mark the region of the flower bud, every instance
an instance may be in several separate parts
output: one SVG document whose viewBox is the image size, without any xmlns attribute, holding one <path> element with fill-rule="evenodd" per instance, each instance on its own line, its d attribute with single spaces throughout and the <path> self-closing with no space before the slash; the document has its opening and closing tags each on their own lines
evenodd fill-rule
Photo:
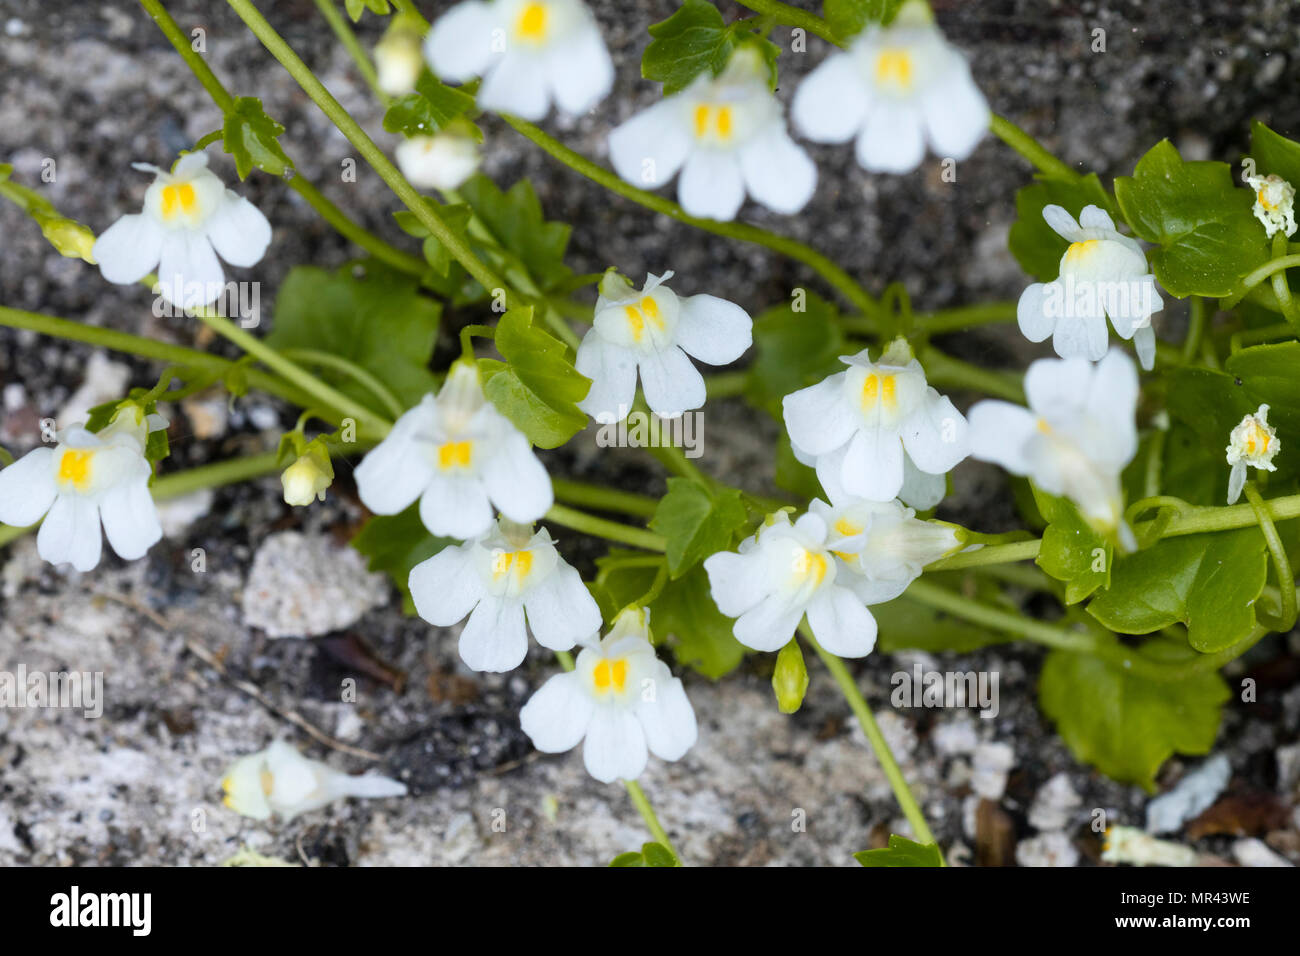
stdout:
<svg viewBox="0 0 1300 956">
<path fill-rule="evenodd" d="M 413 92 L 423 66 L 420 33 L 409 20 L 399 15 L 395 17 L 384 35 L 374 48 L 374 56 L 378 77 L 378 85 L 382 92 L 390 96 L 400 96 Z"/>
<path fill-rule="evenodd" d="M 316 499 L 324 500 L 326 490 L 332 482 L 334 476 L 332 466 L 327 455 L 322 448 L 312 446 L 281 474 L 284 499 L 290 506 L 308 506 Z"/>
<path fill-rule="evenodd" d="M 797 638 L 793 638 L 779 651 L 772 680 L 772 684 L 780 712 L 784 714 L 793 714 L 799 710 L 809 684 L 809 679 L 804 660 Z"/>
<path fill-rule="evenodd" d="M 75 220 L 64 217 L 41 217 L 39 221 L 45 237 L 62 256 L 73 258 L 80 258 L 93 265 L 92 248 L 95 242 L 95 236 L 89 228 Z"/>
</svg>

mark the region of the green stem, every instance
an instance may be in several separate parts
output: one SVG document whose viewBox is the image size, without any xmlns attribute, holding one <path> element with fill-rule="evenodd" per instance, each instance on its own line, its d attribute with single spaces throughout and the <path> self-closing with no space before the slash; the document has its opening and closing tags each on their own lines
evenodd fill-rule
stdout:
<svg viewBox="0 0 1300 956">
<path fill-rule="evenodd" d="M 647 496 L 568 479 L 552 478 L 552 485 L 556 499 L 602 511 L 616 512 L 643 517 L 652 517 L 658 506 L 658 501 Z"/>
<path fill-rule="evenodd" d="M 316 5 L 334 33 L 351 57 L 363 78 L 374 94 L 384 105 L 388 104 L 389 98 L 379 86 L 378 77 L 373 63 L 351 28 L 332 0 L 316 0 Z"/>
<path fill-rule="evenodd" d="M 1235 297 L 1238 301 L 1241 297 L 1240 293 L 1255 287 L 1274 274 L 1290 268 L 1300 267 L 1300 254 L 1292 254 L 1273 258 L 1242 278 L 1242 283 L 1239 294 Z"/>
<path fill-rule="evenodd" d="M 508 306 L 523 304 L 516 293 L 475 255 L 463 238 L 449 227 L 433 205 L 425 200 L 362 128 L 339 103 L 293 50 L 265 19 L 250 0 L 228 0 L 229 5 L 321 110 L 345 136 L 415 217 L 482 286 L 489 291 L 500 289 L 505 292 Z"/>
<path fill-rule="evenodd" d="M 1248 500 L 1256 515 L 1273 560 L 1279 585 L 1280 614 L 1278 618 L 1266 618 L 1257 610 L 1261 621 L 1269 625 L 1271 629 L 1283 633 L 1289 632 L 1295 625 L 1297 618 L 1297 604 L 1294 584 L 1295 580 L 1289 558 L 1263 499 L 1253 482 L 1247 482 L 1244 488 Z"/>
<path fill-rule="evenodd" d="M 963 330 L 982 325 L 1017 321 L 1017 302 L 999 302 L 956 307 L 925 313 L 918 313 L 915 317 L 916 330 L 934 335 Z"/>
<path fill-rule="evenodd" d="M 550 524 L 563 526 L 589 535 L 656 552 L 665 552 L 666 541 L 662 536 L 650 531 L 595 517 L 565 506 L 556 504 L 548 511 L 542 520 Z"/>
<path fill-rule="evenodd" d="M 401 416 L 406 410 L 395 394 L 373 375 L 349 360 L 335 354 L 312 349 L 289 349 L 279 352 L 287 358 L 309 364 L 337 369 L 352 378 L 381 400 L 391 413 L 394 419 Z"/>
<path fill-rule="evenodd" d="M 237 363 L 208 353 L 162 342 L 111 329 L 89 326 L 69 320 L 0 306 L 0 325 L 35 331 L 41 334 L 109 349 L 180 366 L 221 370 L 231 369 Z M 306 392 L 290 385 L 276 377 L 256 369 L 248 369 L 245 373 L 250 386 L 284 399 L 301 407 L 311 404 L 311 398 Z"/>
<path fill-rule="evenodd" d="M 982 368 L 952 357 L 932 347 L 927 347 L 918 357 L 925 369 L 928 384 L 950 388 L 967 388 L 1020 404 L 1024 402 L 1024 393 L 1018 377 L 1008 373 Z"/>
<path fill-rule="evenodd" d="M 298 193 L 339 233 L 378 259 L 399 270 L 418 276 L 424 274 L 428 268 L 422 259 L 408 254 L 388 244 L 353 221 L 300 174 L 287 181 L 289 187 Z M 158 0 L 138 0 L 223 113 L 229 113 L 234 107 L 234 98 L 226 89 L 201 55 L 192 49 L 190 40 Z M 290 158 L 291 165 L 297 173 L 297 164 Z"/>
<path fill-rule="evenodd" d="M 1190 364 L 1194 359 L 1200 346 L 1201 339 L 1204 332 L 1206 316 L 1206 309 L 1205 300 L 1199 296 L 1193 296 L 1189 302 L 1189 322 L 1187 335 L 1184 342 L 1182 352 L 1182 360 L 1184 364 Z"/>
<path fill-rule="evenodd" d="M 392 428 L 390 422 L 303 369 L 280 353 L 226 318 L 202 309 L 193 314 L 215 331 L 261 361 L 289 381 L 328 406 L 357 421 L 360 433 L 381 439 Z"/>
<path fill-rule="evenodd" d="M 800 633 L 823 661 L 858 720 L 888 780 L 896 800 L 912 828 L 919 843 L 938 844 L 892 753 L 868 705 L 843 661 L 820 646 L 806 624 L 800 624 Z"/>
<path fill-rule="evenodd" d="M 826 20 L 811 13 L 777 0 L 738 0 L 742 5 L 769 18 L 775 22 L 802 29 L 836 45 L 843 46 L 846 38 L 837 37 Z"/>
<path fill-rule="evenodd" d="M 1287 278 L 1285 267 L 1273 273 L 1271 279 L 1272 288 L 1284 317 L 1296 332 L 1300 334 L 1300 310 L 1294 301 Z M 1274 262 L 1282 261 L 1288 258 L 1297 258 L 1286 256 L 1287 239 L 1284 233 L 1279 231 L 1274 237 L 1273 246 Z"/>
<path fill-rule="evenodd" d="M 1000 115 L 992 114 L 990 125 L 990 131 L 1041 172 L 1044 176 L 1069 182 L 1074 182 L 1082 178 L 1079 173 L 1053 155 L 1035 139 L 1015 124 Z"/>
<path fill-rule="evenodd" d="M 624 784 L 628 794 L 650 832 L 656 840 L 672 853 L 673 857 L 680 862 L 680 857 L 656 815 L 653 808 L 638 782 L 625 780 Z"/>
</svg>

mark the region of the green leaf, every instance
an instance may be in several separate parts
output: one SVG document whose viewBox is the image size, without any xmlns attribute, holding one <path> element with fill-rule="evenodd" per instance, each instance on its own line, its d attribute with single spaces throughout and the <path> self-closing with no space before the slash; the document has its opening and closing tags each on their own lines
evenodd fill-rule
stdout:
<svg viewBox="0 0 1300 956">
<path fill-rule="evenodd" d="M 351 541 L 351 546 L 368 559 L 368 570 L 386 573 L 402 595 L 404 612 L 409 615 L 415 614 L 415 608 L 409 592 L 408 579 L 412 568 L 447 547 L 459 543 L 453 539 L 438 537 L 431 534 L 420 519 L 417 502 L 395 516 L 372 516 Z"/>
<path fill-rule="evenodd" d="M 1264 537 L 1257 527 L 1229 531 L 1167 538 L 1142 551 L 1117 559 L 1111 586 L 1090 603 L 1087 611 L 1109 629 L 1126 634 L 1147 634 L 1180 621 L 1187 625 L 1190 646 L 1203 653 L 1221 650 L 1244 638 L 1255 627 L 1255 604 L 1266 582 L 1267 566 Z"/>
<path fill-rule="evenodd" d="M 1110 585 L 1114 547 L 1082 517 L 1074 504 L 1067 499 L 1052 496 L 1034 487 L 1034 499 L 1041 514 L 1048 523 L 1042 537 L 1042 544 L 1036 562 L 1049 576 L 1066 583 L 1064 599 L 1067 604 L 1077 603 L 1097 590 Z"/>
<path fill-rule="evenodd" d="M 777 440 L 774 480 L 777 486 L 806 501 L 824 496 L 814 468 L 802 463 L 796 458 L 787 432 L 782 430 Z"/>
<path fill-rule="evenodd" d="M 648 27 L 652 39 L 645 49 L 642 59 L 642 75 L 645 79 L 663 83 L 663 95 L 669 95 L 680 91 L 706 69 L 716 76 L 723 70 L 735 46 L 735 34 L 725 26 L 721 13 L 707 0 L 684 0 L 680 9 L 667 19 Z"/>
<path fill-rule="evenodd" d="M 807 292 L 802 302 L 805 311 L 795 311 L 793 307 L 798 301 L 770 308 L 757 317 L 752 328 L 757 358 L 749 370 L 746 392 L 749 401 L 767 411 L 779 422 L 782 418 L 781 399 L 792 392 L 817 383 L 827 376 L 846 368 L 838 357 L 850 351 L 838 321 L 838 312 L 829 302 Z"/>
<path fill-rule="evenodd" d="M 657 841 L 644 843 L 641 851 L 647 867 L 676 867 L 680 865 L 677 859 L 669 849 Z"/>
<path fill-rule="evenodd" d="M 254 166 L 274 176 L 282 176 L 293 164 L 278 143 L 278 137 L 284 133 L 284 127 L 265 113 L 259 98 L 242 96 L 236 98 L 230 111 L 224 117 L 222 133 L 223 149 L 234 158 L 240 180 L 246 179 Z"/>
<path fill-rule="evenodd" d="M 1250 211 L 1255 197 L 1247 190 L 1239 189 L 1227 163 L 1204 161 L 1184 162 L 1173 145 L 1164 139 L 1139 160 L 1132 177 L 1118 177 L 1115 182 L 1116 196 L 1125 217 L 1139 237 L 1161 246 L 1150 254 L 1154 274 L 1163 287 L 1179 298 L 1191 295 L 1226 297 L 1239 289 L 1241 278 L 1269 258 L 1265 233 Z"/>
<path fill-rule="evenodd" d="M 1060 262 L 1070 242 L 1059 235 L 1044 220 L 1042 210 L 1052 204 L 1063 207 L 1077 220 L 1083 208 L 1094 204 L 1104 209 L 1115 219 L 1117 215 L 1117 206 L 1094 173 L 1075 181 L 1067 181 L 1041 177 L 1034 183 L 1018 190 L 1016 194 L 1017 219 L 1009 233 L 1009 248 L 1023 269 L 1039 281 L 1048 282 L 1058 279 Z"/>
<path fill-rule="evenodd" d="M 697 567 L 679 579 L 668 583 L 661 594 L 650 606 L 653 629 L 658 637 L 666 639 L 678 663 L 695 671 L 715 681 L 735 669 L 744 658 L 746 651 L 733 635 L 734 621 L 720 612 L 712 599 L 707 576 L 702 567 Z M 644 586 L 637 594 L 646 593 Z"/>
<path fill-rule="evenodd" d="M 1014 635 L 993 631 L 951 616 L 909 598 L 905 595 L 883 604 L 873 605 L 869 609 L 878 624 L 878 637 L 877 650 L 883 653 L 894 653 L 904 650 L 920 650 L 930 652 L 948 651 L 964 653 L 995 644 L 1008 642 L 1015 639 Z"/>
<path fill-rule="evenodd" d="M 643 867 L 647 865 L 643 852 L 629 851 L 615 857 L 608 865 L 611 867 Z"/>
<path fill-rule="evenodd" d="M 503 193 L 491 180 L 480 174 L 470 178 L 459 190 L 500 246 L 516 257 L 541 289 L 547 291 L 570 278 L 573 272 L 563 262 L 571 230 L 568 224 L 545 220 L 541 205 L 531 184 L 526 180 L 520 180 L 507 192 Z"/>
<path fill-rule="evenodd" d="M 1257 120 L 1252 123 L 1250 157 L 1255 161 L 1257 174 L 1262 176 L 1276 175 L 1286 180 L 1294 186 L 1300 185 L 1300 144 L 1277 133 Z"/>
<path fill-rule="evenodd" d="M 836 37 L 842 40 L 846 40 L 858 34 L 866 25 L 874 23 L 886 24 L 893 20 L 898 11 L 902 7 L 904 0 L 823 0 L 823 17 L 828 23 Z"/>
<path fill-rule="evenodd" d="M 1138 784 L 1149 792 L 1155 791 L 1155 775 L 1162 762 L 1175 752 L 1191 755 L 1207 754 L 1213 745 L 1220 721 L 1221 707 L 1231 693 L 1219 674 L 1209 671 L 1181 681 L 1153 681 L 1094 656 L 1053 649 L 1046 657 L 1039 683 L 1040 704 L 1076 758 L 1095 767 L 1120 782 Z M 1193 651 L 1169 641 L 1153 640 L 1133 653 L 1173 664 L 1196 655 Z"/>
<path fill-rule="evenodd" d="M 395 219 L 404 232 L 414 237 L 423 239 L 423 255 L 438 276 L 449 277 L 456 260 L 444 244 L 430 233 L 414 214 L 407 209 L 394 214 Z M 466 203 L 444 205 L 429 197 L 423 197 L 425 203 L 434 209 L 452 232 L 464 239 L 467 238 L 467 229 L 473 214 L 472 208 Z"/>
<path fill-rule="evenodd" d="M 400 133 L 405 136 L 430 135 L 447 127 L 451 122 L 473 110 L 475 106 L 475 98 L 462 90 L 443 83 L 426 70 L 416 81 L 415 91 L 393 100 L 383 116 L 383 127 L 389 133 Z"/>
<path fill-rule="evenodd" d="M 886 848 L 858 852 L 853 856 L 863 867 L 943 867 L 942 857 L 937 844 L 921 844 L 897 835 L 891 834 Z"/>
<path fill-rule="evenodd" d="M 746 523 L 747 513 L 739 491 L 731 488 L 709 489 L 694 480 L 686 478 L 669 478 L 667 494 L 660 501 L 649 527 L 666 538 L 666 552 L 671 578 L 676 579 L 715 552 L 730 549 L 737 531 Z"/>
<path fill-rule="evenodd" d="M 484 391 L 488 399 L 538 447 L 551 448 L 561 445 L 586 426 L 588 416 L 575 405 L 589 392 L 590 381 L 576 370 L 562 342 L 533 324 L 533 307 L 521 307 L 507 311 L 496 329 L 496 346 L 506 362 L 480 358 L 479 367 L 484 377 Z"/>
<path fill-rule="evenodd" d="M 353 22 L 357 22 L 366 9 L 377 15 L 387 15 L 391 9 L 389 0 L 345 0 L 346 9 L 349 16 Z"/>
<path fill-rule="evenodd" d="M 294 267 L 281 285 L 276 298 L 273 329 L 266 342 L 277 350 L 304 349 L 325 352 L 343 358 L 367 371 L 389 389 L 404 407 L 411 407 L 435 387 L 435 378 L 428 368 L 436 340 L 441 304 L 419 293 L 416 279 L 370 262 L 362 278 L 355 277 L 349 266 L 332 273 L 316 267 Z M 368 406 L 387 415 L 391 413 L 371 389 L 343 371 L 323 366 L 318 373 L 333 385 Z"/>
</svg>

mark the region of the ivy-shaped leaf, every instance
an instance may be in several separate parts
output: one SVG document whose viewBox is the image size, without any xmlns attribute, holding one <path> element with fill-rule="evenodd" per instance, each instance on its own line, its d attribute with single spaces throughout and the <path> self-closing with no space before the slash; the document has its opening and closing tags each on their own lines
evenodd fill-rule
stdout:
<svg viewBox="0 0 1300 956">
<path fill-rule="evenodd" d="M 1074 504 L 1067 499 L 1052 496 L 1034 487 L 1034 500 L 1042 517 L 1048 522 L 1036 562 L 1048 575 L 1065 583 L 1065 603 L 1072 604 L 1079 602 L 1097 590 L 1110 585 L 1113 546 L 1082 517 Z"/>
<path fill-rule="evenodd" d="M 849 352 L 834 305 L 804 290 L 796 290 L 802 298 L 766 310 L 754 320 L 753 337 L 757 355 L 748 375 L 745 395 L 751 403 L 765 410 L 779 421 L 782 417 L 781 401 L 784 396 L 820 381 L 828 375 L 846 369 L 838 357 Z M 795 305 L 802 306 L 802 311 L 795 311 Z"/>
<path fill-rule="evenodd" d="M 430 367 L 442 305 L 419 292 L 416 279 L 370 262 L 362 278 L 356 278 L 348 265 L 335 272 L 303 266 L 293 268 L 282 284 L 276 298 L 273 328 L 266 342 L 278 350 L 305 349 L 337 355 L 367 371 L 391 391 L 405 408 L 411 407 L 436 386 Z M 371 388 L 344 372 L 323 366 L 319 374 L 342 391 L 383 414 L 392 414 Z"/>
<path fill-rule="evenodd" d="M 1203 653 L 1219 651 L 1246 637 L 1255 625 L 1255 604 L 1265 584 L 1267 572 L 1266 544 L 1258 527 L 1229 531 L 1167 538 L 1142 551 L 1117 559 L 1110 588 L 1088 604 L 1088 612 L 1109 629 L 1126 634 L 1147 634 L 1178 622 L 1187 624 L 1190 646 Z"/>
<path fill-rule="evenodd" d="M 572 271 L 563 262 L 571 231 L 569 224 L 545 220 L 539 199 L 528 180 L 520 180 L 507 192 L 503 192 L 486 176 L 476 175 L 463 184 L 460 191 L 500 246 L 518 258 L 531 277 L 544 292 L 572 277 Z"/>
<path fill-rule="evenodd" d="M 1048 205 L 1062 206 L 1077 220 L 1082 209 L 1090 204 L 1106 209 L 1114 221 L 1118 213 L 1117 206 L 1094 173 L 1073 182 L 1041 176 L 1035 183 L 1019 189 L 1016 194 L 1017 219 L 1011 228 L 1008 241 L 1010 250 L 1024 271 L 1043 283 L 1058 279 L 1060 261 L 1070 243 L 1053 230 L 1043 218 L 1042 211 Z"/>
<path fill-rule="evenodd" d="M 1300 144 L 1277 133 L 1264 124 L 1256 120 L 1252 125 L 1250 158 L 1254 160 L 1257 174 L 1262 176 L 1276 175 L 1286 180 L 1294 186 L 1300 182 Z"/>
<path fill-rule="evenodd" d="M 588 392 L 591 381 L 576 370 L 563 342 L 533 324 L 533 308 L 520 307 L 507 311 L 496 329 L 495 343 L 505 362 L 488 359 L 479 359 L 486 397 L 536 445 L 543 448 L 558 447 L 587 425 L 587 416 L 576 405 Z"/>
<path fill-rule="evenodd" d="M 831 28 L 833 33 L 842 41 L 850 38 L 861 32 L 864 27 L 873 23 L 886 24 L 893 20 L 898 11 L 902 7 L 904 0 L 823 0 L 823 17 Z"/>
<path fill-rule="evenodd" d="M 631 851 L 619 855 L 610 862 L 609 866 L 618 868 L 627 867 L 676 867 L 681 865 L 669 849 L 659 842 L 646 842 L 640 851 Z"/>
<path fill-rule="evenodd" d="M 410 616 L 416 613 L 408 585 L 411 569 L 449 546 L 458 543 L 454 539 L 438 537 L 431 534 L 420 519 L 417 502 L 395 516 L 372 516 L 351 541 L 351 546 L 368 559 L 368 569 L 387 574 L 402 596 L 404 612 Z"/>
<path fill-rule="evenodd" d="M 733 634 L 734 621 L 721 613 L 712 599 L 706 574 L 702 568 L 696 567 L 679 579 L 668 583 L 661 594 L 650 606 L 652 623 L 656 637 L 665 640 L 680 665 L 688 667 L 713 681 L 718 679 L 735 669 L 743 661 L 746 651 Z"/>
<path fill-rule="evenodd" d="M 660 501 L 649 527 L 666 538 L 666 552 L 671 578 L 676 579 L 714 553 L 731 548 L 736 533 L 746 524 L 747 512 L 739 491 L 731 488 L 711 489 L 689 478 L 669 478 L 667 493 Z"/>
<path fill-rule="evenodd" d="M 1040 704 L 1077 760 L 1093 765 L 1119 782 L 1138 784 L 1149 792 L 1155 791 L 1155 775 L 1161 764 L 1174 753 L 1201 755 L 1211 751 L 1221 718 L 1221 707 L 1231 693 L 1217 672 L 1205 672 L 1181 681 L 1153 681 L 1095 656 L 1053 649 L 1046 658 L 1039 683 Z M 1196 656 L 1195 652 L 1170 641 L 1152 640 L 1133 653 L 1171 664 Z"/>
<path fill-rule="evenodd" d="M 383 127 L 389 133 L 400 133 L 405 136 L 430 135 L 445 128 L 456 119 L 474 110 L 476 98 L 463 90 L 446 85 L 425 69 L 416 82 L 415 91 L 395 99 L 389 106 L 383 118 Z"/>
<path fill-rule="evenodd" d="M 854 857 L 863 867 L 943 867 L 942 857 L 937 844 L 922 844 L 891 833 L 888 842 L 888 847 L 855 853 Z"/>
<path fill-rule="evenodd" d="M 255 166 L 270 175 L 281 176 L 293 165 L 278 143 L 278 137 L 284 133 L 284 127 L 265 113 L 259 98 L 242 96 L 236 98 L 233 107 L 224 117 L 222 135 L 223 149 L 234 158 L 239 179 L 245 179 Z"/>
<path fill-rule="evenodd" d="M 642 56 L 642 74 L 645 79 L 662 83 L 665 96 L 681 91 L 705 71 L 716 77 L 724 70 L 736 49 L 743 45 L 755 50 L 768 69 L 770 86 L 776 86 L 776 62 L 780 49 L 765 38 L 752 33 L 748 24 L 741 20 L 727 26 L 717 8 L 708 0 L 683 0 L 682 6 L 670 18 L 648 27 L 652 38 Z"/>
<path fill-rule="evenodd" d="M 1269 258 L 1264 231 L 1251 212 L 1255 197 L 1247 190 L 1237 188 L 1231 168 L 1226 163 L 1206 161 L 1184 162 L 1171 142 L 1164 139 L 1139 160 L 1132 177 L 1118 177 L 1115 182 L 1116 196 L 1126 219 L 1139 237 L 1160 246 L 1150 256 L 1155 277 L 1163 287 L 1179 298 L 1194 295 L 1225 297 L 1239 290 L 1241 278 Z"/>
<path fill-rule="evenodd" d="M 451 277 L 452 268 L 457 262 L 445 245 L 436 237 L 408 209 L 393 214 L 399 225 L 408 235 L 423 239 L 422 253 L 438 277 Z M 467 238 L 467 229 L 474 210 L 466 203 L 448 205 L 440 204 L 430 197 L 423 197 L 426 204 L 435 207 L 438 214 L 450 230 L 463 238 Z"/>
</svg>

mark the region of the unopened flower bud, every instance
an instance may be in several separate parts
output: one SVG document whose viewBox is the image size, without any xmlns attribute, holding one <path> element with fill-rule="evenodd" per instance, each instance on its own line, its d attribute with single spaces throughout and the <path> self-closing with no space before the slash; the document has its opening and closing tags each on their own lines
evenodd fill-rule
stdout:
<svg viewBox="0 0 1300 956">
<path fill-rule="evenodd" d="M 303 454 L 281 474 L 284 499 L 290 506 L 307 506 L 317 499 L 324 501 L 326 490 L 332 482 L 334 476 L 332 466 L 327 456 L 322 449 L 312 447 Z"/>
<path fill-rule="evenodd" d="M 793 714 L 799 710 L 810 682 L 802 653 L 796 638 L 792 638 L 780 651 L 777 658 L 772 683 L 780 712 L 784 714 Z"/>
</svg>

